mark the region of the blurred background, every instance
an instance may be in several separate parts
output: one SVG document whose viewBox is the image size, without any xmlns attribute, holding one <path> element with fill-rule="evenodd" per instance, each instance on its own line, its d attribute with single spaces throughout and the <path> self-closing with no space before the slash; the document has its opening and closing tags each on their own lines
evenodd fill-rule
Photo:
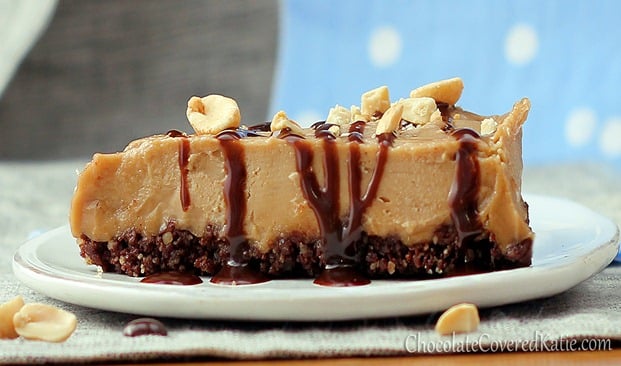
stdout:
<svg viewBox="0 0 621 366">
<path fill-rule="evenodd" d="M 278 1 L 226 1 L 119 0 L 101 1 L 67 0 L 0 0 L 0 65 L 13 61 L 17 65 L 0 98 L 0 159 L 36 159 L 89 158 L 95 152 L 111 152 L 121 150 L 133 139 L 174 129 L 192 131 L 185 117 L 187 101 L 191 95 L 217 93 L 235 97 L 242 110 L 244 120 L 265 121 L 270 98 L 278 35 Z"/>
<path fill-rule="evenodd" d="M 285 109 L 291 117 L 306 125 L 325 118 L 330 106 L 359 104 L 360 93 L 384 84 L 390 88 L 392 100 L 407 96 L 410 90 L 428 82 L 460 75 L 466 84 L 460 106 L 482 114 L 504 114 L 518 98 L 530 97 L 533 108 L 524 130 L 524 158 L 527 166 L 559 162 L 598 161 L 621 169 L 621 47 L 621 30 L 617 20 L 621 5 L 618 1 L 517 1 L 453 0 L 387 1 L 356 0 L 337 1 L 175 1 L 155 0 L 113 1 L 39 0 L 0 0 L 0 157 L 6 160 L 88 158 L 95 152 L 110 152 L 123 149 L 129 140 L 173 129 L 192 131 L 185 118 L 186 100 L 192 95 L 218 93 L 236 98 L 245 124 L 267 121 L 276 110 Z"/>
<path fill-rule="evenodd" d="M 279 61 L 271 110 L 285 105 L 292 115 L 304 120 L 312 120 L 325 115 L 326 108 L 335 102 L 346 106 L 359 103 L 360 92 L 384 84 L 390 87 L 392 100 L 408 95 L 411 89 L 432 81 L 458 76 L 464 80 L 465 88 L 459 104 L 466 109 L 483 114 L 502 114 L 509 110 L 514 102 L 523 97 L 531 98 L 532 110 L 524 131 L 524 161 L 529 164 L 584 160 L 601 161 L 621 166 L 621 90 L 621 28 L 615 19 L 621 10 L 621 3 L 613 0 L 581 1 L 528 0 L 514 1 L 459 0 L 428 1 L 351 1 L 332 2 L 283 1 Z"/>
</svg>

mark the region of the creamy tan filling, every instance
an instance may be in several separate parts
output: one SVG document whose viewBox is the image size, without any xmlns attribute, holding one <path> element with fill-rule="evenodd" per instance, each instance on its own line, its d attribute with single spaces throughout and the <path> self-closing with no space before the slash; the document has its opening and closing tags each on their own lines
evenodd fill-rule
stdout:
<svg viewBox="0 0 621 366">
<path fill-rule="evenodd" d="M 215 225 L 224 234 L 226 208 L 224 202 L 223 183 L 225 179 L 224 158 L 219 141 L 212 135 L 189 135 L 190 150 L 187 179 L 191 203 L 184 211 L 180 197 L 181 174 L 179 163 L 179 139 L 161 135 L 134 141 L 123 152 L 111 154 L 96 154 L 80 175 L 72 203 L 70 220 L 73 236 L 85 235 L 94 241 L 109 241 L 129 229 L 134 229 L 146 236 L 156 235 L 172 219 L 178 228 L 191 231 L 194 235 L 201 236 L 207 225 Z M 432 123 L 419 127 L 399 130 L 388 158 L 375 200 L 363 214 L 362 227 L 370 235 L 398 237 L 407 245 L 432 241 L 434 233 L 441 225 L 451 224 L 450 208 L 447 199 L 455 174 L 455 155 L 460 143 Z M 273 137 L 248 137 L 239 141 L 243 146 L 248 177 L 246 190 L 238 193 L 246 196 L 247 206 L 244 222 L 244 231 L 251 244 L 266 252 L 275 239 L 296 232 L 314 238 L 320 235 L 317 219 L 303 195 L 295 162 L 295 150 L 285 140 Z M 479 195 L 479 217 L 484 229 L 490 231 L 503 252 L 508 245 L 533 237 L 525 220 L 527 214 L 521 199 L 521 128 L 529 108 L 528 100 L 523 100 L 507 115 L 495 117 L 498 127 L 493 134 L 482 136 L 478 144 L 481 183 Z M 365 130 L 365 142 L 361 144 L 362 188 L 366 187 L 375 168 L 378 145 L 374 140 L 375 122 L 369 122 Z M 325 173 L 321 158 L 324 151 L 320 140 L 314 138 L 314 131 L 306 129 L 307 139 L 314 151 L 313 168 L 321 183 Z M 340 182 L 347 182 L 347 161 L 349 153 L 346 136 L 341 136 L 338 148 Z M 481 117 L 464 112 L 454 114 L 454 126 L 469 127 L 481 132 Z M 348 214 L 349 184 L 341 183 L 339 213 L 342 218 Z"/>
</svg>

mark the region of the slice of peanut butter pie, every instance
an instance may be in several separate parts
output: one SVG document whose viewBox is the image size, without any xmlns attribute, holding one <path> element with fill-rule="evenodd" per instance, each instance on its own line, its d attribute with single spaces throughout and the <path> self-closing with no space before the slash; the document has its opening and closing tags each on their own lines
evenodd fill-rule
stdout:
<svg viewBox="0 0 621 366">
<path fill-rule="evenodd" d="M 213 276 L 211 282 L 241 284 L 282 277 L 314 277 L 317 284 L 341 286 L 364 284 L 375 278 L 424 278 L 507 269 L 531 265 L 533 235 L 528 222 L 528 207 L 521 195 L 522 158 L 521 153 L 522 128 L 531 105 L 527 99 L 519 100 L 506 115 L 483 116 L 456 107 L 464 85 L 459 77 L 429 84 L 413 90 L 408 98 L 391 101 L 386 86 L 363 93 L 360 106 L 331 108 L 325 120 L 304 129 L 281 111 L 268 123 L 243 125 L 236 101 L 220 95 L 190 98 L 186 112 L 195 134 L 173 131 L 132 141 L 121 153 L 95 154 L 79 176 L 71 206 L 70 225 L 86 263 L 99 265 L 104 270 L 138 277 L 167 272 Z"/>
</svg>

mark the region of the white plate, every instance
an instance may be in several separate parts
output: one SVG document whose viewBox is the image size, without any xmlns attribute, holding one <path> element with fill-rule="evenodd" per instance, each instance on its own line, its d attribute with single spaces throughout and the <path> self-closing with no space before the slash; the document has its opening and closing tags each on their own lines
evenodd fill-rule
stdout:
<svg viewBox="0 0 621 366">
<path fill-rule="evenodd" d="M 483 308 L 549 296 L 565 291 L 600 271 L 612 261 L 618 250 L 619 230 L 614 223 L 586 208 L 570 201 L 538 195 L 528 195 L 526 199 L 530 206 L 531 225 L 536 233 L 532 267 L 497 272 L 439 279 L 414 281 L 375 280 L 368 286 L 339 288 L 315 286 L 310 279 L 288 280 L 274 280 L 261 284 L 233 287 L 210 284 L 206 277 L 203 284 L 188 286 L 156 285 L 140 283 L 139 279 L 117 274 L 98 274 L 95 267 L 84 264 L 68 227 L 61 227 L 26 242 L 15 254 L 13 262 L 14 273 L 23 283 L 33 289 L 56 299 L 93 308 L 151 316 L 252 320 L 277 320 L 298 321 L 339 320 L 422 314 L 443 310 L 458 302 L 472 302 Z"/>
</svg>

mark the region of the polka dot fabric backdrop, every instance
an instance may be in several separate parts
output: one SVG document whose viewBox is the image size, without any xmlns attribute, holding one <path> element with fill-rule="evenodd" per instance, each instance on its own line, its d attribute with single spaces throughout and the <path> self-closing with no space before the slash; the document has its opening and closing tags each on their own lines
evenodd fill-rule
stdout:
<svg viewBox="0 0 621 366">
<path fill-rule="evenodd" d="M 411 89 L 432 81 L 458 76 L 464 80 L 465 89 L 459 104 L 466 109 L 483 114 L 500 114 L 509 110 L 514 102 L 523 97 L 531 98 L 532 110 L 524 131 L 524 159 L 527 164 L 582 160 L 602 160 L 621 170 L 621 33 L 618 23 L 621 1 L 489 1 L 485 0 L 441 1 L 372 1 L 368 0 L 314 1 L 283 0 L 279 56 L 271 112 L 284 109 L 290 117 L 305 125 L 325 118 L 330 107 L 336 104 L 347 106 L 360 103 L 360 93 L 381 85 L 388 85 L 393 100 L 408 96 Z"/>
</svg>

